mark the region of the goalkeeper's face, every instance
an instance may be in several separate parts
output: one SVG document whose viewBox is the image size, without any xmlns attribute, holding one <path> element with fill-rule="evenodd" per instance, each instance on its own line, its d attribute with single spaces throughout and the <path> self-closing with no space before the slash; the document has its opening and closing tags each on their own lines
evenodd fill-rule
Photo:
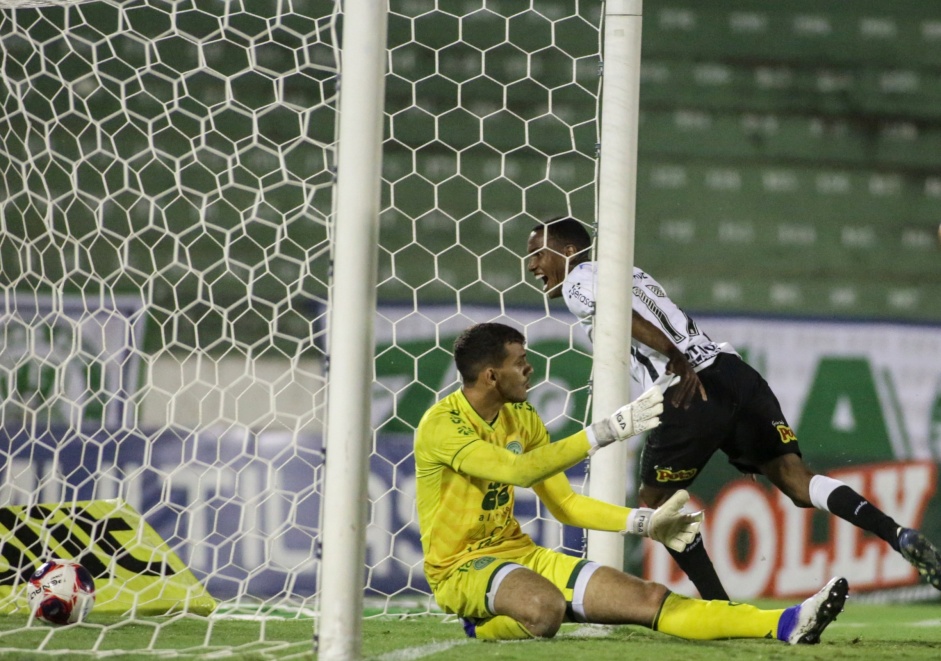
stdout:
<svg viewBox="0 0 941 661">
<path fill-rule="evenodd" d="M 495 387 L 498 393 L 505 403 L 520 403 L 526 401 L 533 367 L 528 361 L 525 346 L 518 343 L 508 343 L 506 347 L 507 355 L 502 364 L 494 370 Z"/>
<path fill-rule="evenodd" d="M 527 244 L 526 266 L 528 271 L 536 277 L 542 284 L 542 289 L 548 298 L 556 298 L 562 295 L 562 284 L 568 272 L 568 261 L 565 255 L 556 242 L 551 239 L 546 240 L 544 231 L 536 230 L 530 234 Z"/>
</svg>

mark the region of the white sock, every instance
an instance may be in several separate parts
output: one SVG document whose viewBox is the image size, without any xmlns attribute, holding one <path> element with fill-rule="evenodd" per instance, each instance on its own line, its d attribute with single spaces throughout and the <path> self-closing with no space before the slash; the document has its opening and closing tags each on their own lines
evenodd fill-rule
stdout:
<svg viewBox="0 0 941 661">
<path fill-rule="evenodd" d="M 845 485 L 842 482 L 823 475 L 814 475 L 811 479 L 809 485 L 809 493 L 811 502 L 817 509 L 829 512 L 827 502 L 830 495 L 837 488 Z"/>
</svg>

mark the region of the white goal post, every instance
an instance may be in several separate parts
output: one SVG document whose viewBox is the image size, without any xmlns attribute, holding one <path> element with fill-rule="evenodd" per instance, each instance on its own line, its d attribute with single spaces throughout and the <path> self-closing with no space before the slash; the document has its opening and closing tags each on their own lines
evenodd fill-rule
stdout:
<svg viewBox="0 0 941 661">
<path fill-rule="evenodd" d="M 387 9 L 383 0 L 345 0 L 340 75 L 338 169 L 334 227 L 335 256 L 329 306 L 325 479 L 322 504 L 322 558 L 319 581 L 321 610 L 315 641 L 319 658 L 325 661 L 361 659 L 365 548 L 366 502 L 362 495 L 368 493 L 369 454 L 372 448 L 370 393 L 374 376 L 374 336 L 382 149 Z"/>
<path fill-rule="evenodd" d="M 630 340 L 636 203 L 637 147 L 639 112 L 641 41 L 643 8 L 642 0 L 606 0 L 604 17 L 602 96 L 600 120 L 601 141 L 598 187 L 598 239 L 596 246 L 598 265 L 598 306 L 593 341 L 595 353 L 605 359 L 594 362 L 592 417 L 597 421 L 631 400 L 630 375 Z M 615 455 L 602 456 L 597 454 L 591 458 L 589 493 L 593 498 L 624 505 L 627 494 L 634 493 L 633 472 L 626 468 L 634 464 L 627 444 L 619 444 Z M 588 558 L 621 569 L 624 565 L 623 540 L 597 531 L 588 531 Z"/>
</svg>

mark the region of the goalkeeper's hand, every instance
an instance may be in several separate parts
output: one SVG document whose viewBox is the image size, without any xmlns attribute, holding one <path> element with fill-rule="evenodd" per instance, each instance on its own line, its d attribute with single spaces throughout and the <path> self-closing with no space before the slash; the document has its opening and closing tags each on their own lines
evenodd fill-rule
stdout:
<svg viewBox="0 0 941 661">
<path fill-rule="evenodd" d="M 684 490 L 679 490 L 656 510 L 649 508 L 633 508 L 627 518 L 627 528 L 622 534 L 632 533 L 647 537 L 662 543 L 674 551 L 681 552 L 692 542 L 699 530 L 704 516 L 702 511 L 691 513 L 683 512 L 682 509 L 689 499 L 689 493 Z"/>
<path fill-rule="evenodd" d="M 592 447 L 591 452 L 617 441 L 621 441 L 654 428 L 660 424 L 659 416 L 663 410 L 663 391 L 680 379 L 674 375 L 666 375 L 656 381 L 653 386 L 631 403 L 618 409 L 613 415 L 594 423 L 586 429 Z"/>
</svg>

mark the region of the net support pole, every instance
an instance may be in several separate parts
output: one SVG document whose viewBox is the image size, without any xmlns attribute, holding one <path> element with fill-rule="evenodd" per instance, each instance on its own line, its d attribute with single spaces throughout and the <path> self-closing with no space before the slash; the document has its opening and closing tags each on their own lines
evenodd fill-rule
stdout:
<svg viewBox="0 0 941 661">
<path fill-rule="evenodd" d="M 329 375 L 327 398 L 326 452 L 322 511 L 319 619 L 316 642 L 320 661 L 347 661 L 361 658 L 366 525 L 368 501 L 368 459 L 372 444 L 370 405 L 374 366 L 374 321 L 375 317 L 386 50 L 387 4 L 384 0 L 344 0 L 342 48 L 340 62 L 339 119 L 334 234 L 334 255 L 328 327 Z"/>
<path fill-rule="evenodd" d="M 600 134 L 601 138 L 598 190 L 597 283 L 593 351 L 592 420 L 597 421 L 630 401 L 630 345 L 636 191 L 642 10 L 642 0 L 606 0 L 604 15 Z M 628 447 L 627 443 L 616 443 L 593 455 L 590 464 L 589 493 L 593 498 L 624 505 L 628 486 Z M 589 530 L 586 550 L 590 559 L 620 569 L 624 562 L 624 543 L 619 535 Z"/>
</svg>

